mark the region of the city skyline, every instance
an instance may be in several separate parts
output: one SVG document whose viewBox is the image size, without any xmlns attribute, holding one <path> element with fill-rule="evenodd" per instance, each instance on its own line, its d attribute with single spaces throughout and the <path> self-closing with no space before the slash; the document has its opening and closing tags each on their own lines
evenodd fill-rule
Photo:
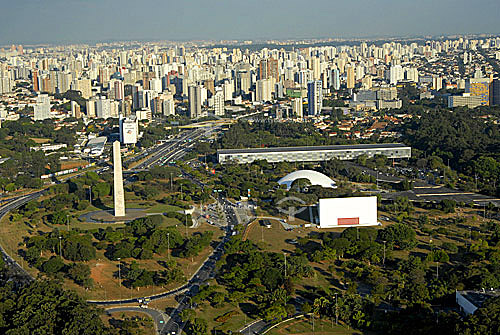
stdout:
<svg viewBox="0 0 500 335">
<path fill-rule="evenodd" d="M 426 0 L 417 2 L 388 0 L 379 1 L 359 0 L 355 2 L 316 0 L 311 3 L 296 0 L 267 2 L 258 0 L 251 3 L 223 0 L 211 3 L 194 0 L 178 3 L 149 0 L 139 2 L 107 0 L 102 1 L 88 0 L 77 0 L 63 1 L 59 0 L 37 1 L 22 0 L 14 2 L 5 2 L 0 17 L 0 28 L 3 33 L 0 37 L 0 44 L 72 43 L 108 41 L 153 40 L 170 40 L 279 39 L 299 39 L 332 37 L 345 38 L 407 37 L 432 35 L 498 33 L 497 14 L 500 10 L 500 2 L 491 0 L 482 0 L 474 2 L 445 0 L 436 3 Z"/>
</svg>

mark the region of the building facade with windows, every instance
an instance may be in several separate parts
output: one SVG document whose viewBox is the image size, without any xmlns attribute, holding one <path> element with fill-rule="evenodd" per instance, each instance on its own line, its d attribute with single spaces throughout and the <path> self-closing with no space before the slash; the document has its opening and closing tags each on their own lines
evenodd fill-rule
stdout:
<svg viewBox="0 0 500 335">
<path fill-rule="evenodd" d="M 351 160 L 363 155 L 370 157 L 377 155 L 383 155 L 389 158 L 393 158 L 398 159 L 411 157 L 411 147 L 398 143 L 390 143 L 386 144 L 369 144 L 347 145 L 318 146 L 296 147 L 255 148 L 241 149 L 223 149 L 217 151 L 218 162 L 223 164 L 232 162 L 239 163 L 251 163 L 257 160 L 265 160 L 272 163 L 288 161 L 291 162 L 314 162 L 327 161 L 332 159 L 347 160 Z"/>
</svg>

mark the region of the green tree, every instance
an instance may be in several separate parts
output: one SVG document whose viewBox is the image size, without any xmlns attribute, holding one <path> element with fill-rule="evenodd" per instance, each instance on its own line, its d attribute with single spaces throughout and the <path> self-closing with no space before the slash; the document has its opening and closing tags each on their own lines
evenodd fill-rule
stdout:
<svg viewBox="0 0 500 335">
<path fill-rule="evenodd" d="M 188 333 L 194 335 L 207 335 L 208 333 L 208 324 L 205 319 L 200 318 L 196 318 L 190 322 L 188 326 Z"/>
<path fill-rule="evenodd" d="M 89 305 L 74 292 L 63 290 L 61 283 L 54 281 L 34 281 L 33 283 L 23 288 L 18 293 L 4 289 L 0 290 L 0 299 L 3 307 L 9 307 L 8 309 L 0 308 L 0 333 L 8 335 L 26 334 L 35 335 L 60 334 L 77 335 L 93 335 L 97 334 L 110 335 L 109 329 L 105 327 L 99 316 L 99 311 Z M 10 301 L 8 305 L 4 305 L 6 301 Z"/>
</svg>

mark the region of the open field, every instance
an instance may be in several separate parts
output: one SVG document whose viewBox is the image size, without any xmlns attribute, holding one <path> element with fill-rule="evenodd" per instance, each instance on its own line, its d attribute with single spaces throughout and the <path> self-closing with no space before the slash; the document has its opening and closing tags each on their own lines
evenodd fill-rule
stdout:
<svg viewBox="0 0 500 335">
<path fill-rule="evenodd" d="M 71 169 L 86 165 L 88 162 L 83 160 L 79 160 L 77 161 L 63 161 L 59 164 L 61 164 L 61 170 Z"/>
<path fill-rule="evenodd" d="M 48 143 L 52 140 L 48 138 L 38 138 L 30 137 L 32 138 L 28 138 L 38 144 L 43 144 Z"/>
</svg>

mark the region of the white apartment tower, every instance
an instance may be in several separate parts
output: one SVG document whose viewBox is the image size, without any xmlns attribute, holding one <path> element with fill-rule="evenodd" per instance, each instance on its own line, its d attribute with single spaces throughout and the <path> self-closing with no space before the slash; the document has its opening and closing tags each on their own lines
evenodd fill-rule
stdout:
<svg viewBox="0 0 500 335">
<path fill-rule="evenodd" d="M 50 109 L 51 105 L 50 104 L 50 100 L 49 95 L 45 94 L 39 94 L 36 99 L 36 103 L 34 107 L 34 120 L 37 121 L 43 120 L 51 118 Z"/>
<path fill-rule="evenodd" d="M 214 114 L 218 116 L 222 116 L 225 114 L 224 105 L 224 94 L 222 89 L 217 87 L 213 98 L 214 100 Z"/>
</svg>

